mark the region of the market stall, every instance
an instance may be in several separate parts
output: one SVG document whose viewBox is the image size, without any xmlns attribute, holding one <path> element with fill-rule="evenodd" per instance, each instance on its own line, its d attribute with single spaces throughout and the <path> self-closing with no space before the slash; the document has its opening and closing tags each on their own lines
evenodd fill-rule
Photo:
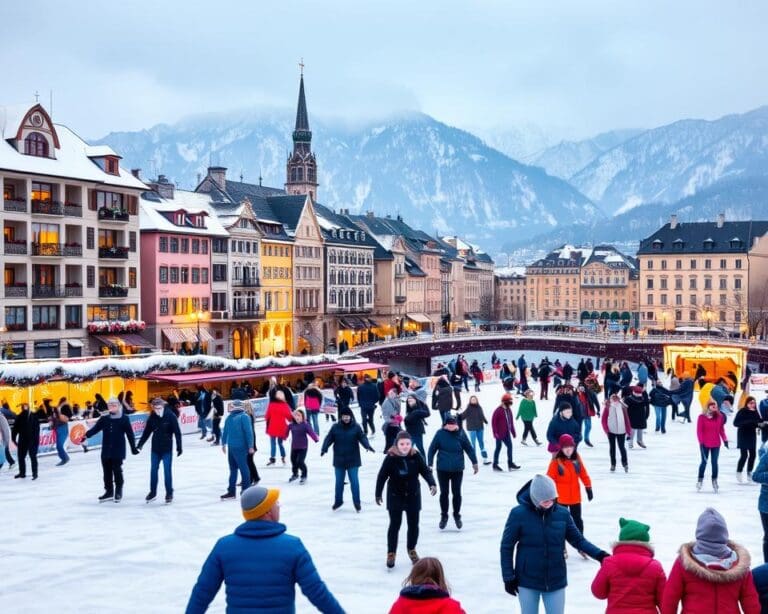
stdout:
<svg viewBox="0 0 768 614">
<path fill-rule="evenodd" d="M 723 377 L 728 381 L 741 381 L 743 370 L 747 360 L 747 350 L 738 346 L 707 345 L 668 345 L 664 346 L 664 370 L 672 368 L 679 378 L 686 377 L 694 378 L 699 366 L 703 367 L 706 372 L 705 380 L 714 382 Z"/>
</svg>

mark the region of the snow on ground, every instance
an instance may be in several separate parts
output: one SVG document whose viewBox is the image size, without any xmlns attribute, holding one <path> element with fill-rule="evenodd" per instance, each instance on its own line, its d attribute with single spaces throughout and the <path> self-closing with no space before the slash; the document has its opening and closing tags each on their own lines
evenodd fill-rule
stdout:
<svg viewBox="0 0 768 614">
<path fill-rule="evenodd" d="M 3 571 L 2 604 L 3 612 L 34 613 L 151 613 L 182 612 L 203 562 L 214 542 L 241 522 L 239 501 L 219 502 L 228 478 L 224 454 L 191 435 L 184 438 L 185 454 L 175 461 L 175 502 L 171 505 L 143 503 L 148 489 L 149 450 L 126 460 L 126 490 L 121 504 L 96 502 L 102 488 L 98 451 L 72 455 L 71 464 L 58 469 L 56 456 L 41 457 L 39 481 L 15 480 L 6 467 L 0 474 L 0 496 L 5 524 L 0 550 Z M 658 556 L 668 573 L 680 543 L 693 539 L 697 516 L 707 505 L 717 507 L 728 521 L 732 538 L 746 546 L 759 563 L 762 535 L 756 504 L 759 486 L 738 486 L 734 475 L 738 451 L 721 450 L 720 495 L 712 494 L 708 475 L 703 492 L 695 493 L 698 453 L 694 425 L 670 424 L 666 435 L 647 433 L 648 450 L 629 450 L 630 473 L 610 473 L 606 438 L 594 420 L 593 448 L 581 450 L 593 481 L 595 500 L 584 504 L 586 535 L 604 549 L 617 538 L 620 515 L 649 523 Z M 333 482 L 330 456 L 319 458 L 319 444 L 311 447 L 308 460 L 309 478 L 307 485 L 288 484 L 289 467 L 265 468 L 269 450 L 262 423 L 258 425 L 258 463 L 263 485 L 281 488 L 282 522 L 307 545 L 322 577 L 349 613 L 386 612 L 395 599 L 410 566 L 405 551 L 405 520 L 395 570 L 385 570 L 387 513 L 374 503 L 374 481 L 382 456 L 363 452 L 361 475 L 363 513 L 355 514 L 348 491 L 342 509 L 332 512 Z M 439 502 L 424 490 L 418 553 L 441 558 L 454 593 L 469 613 L 520 611 L 516 599 L 504 594 L 499 565 L 499 543 L 505 521 L 519 488 L 536 472 L 545 472 L 549 458 L 544 448 L 522 446 L 515 441 L 515 461 L 523 467 L 519 472 L 497 474 L 482 465 L 478 476 L 466 471 L 464 483 L 463 529 L 438 530 Z M 599 565 L 570 552 L 566 613 L 595 614 L 605 607 L 591 596 L 590 585 Z M 489 419 L 502 391 L 499 384 L 485 384 L 479 397 Z M 541 401 L 536 428 L 543 440 L 552 404 Z M 209 611 L 224 612 L 223 587 Z M 297 612 L 312 612 L 312 606 L 298 593 Z M 380 452 L 384 441 L 378 432 L 372 443 Z M 426 442 L 439 421 L 433 413 Z M 321 417 L 322 436 L 330 426 Z"/>
</svg>

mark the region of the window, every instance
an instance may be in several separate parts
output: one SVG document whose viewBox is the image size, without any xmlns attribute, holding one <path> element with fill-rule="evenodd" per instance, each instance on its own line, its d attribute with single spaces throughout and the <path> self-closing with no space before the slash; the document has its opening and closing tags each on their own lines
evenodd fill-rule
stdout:
<svg viewBox="0 0 768 614">
<path fill-rule="evenodd" d="M 647 265 L 647 269 L 649 270 L 653 270 L 653 264 L 654 264 L 652 260 L 648 260 Z"/>
<path fill-rule="evenodd" d="M 159 315 L 168 315 L 168 298 L 160 298 L 159 303 Z"/>
<path fill-rule="evenodd" d="M 213 253 L 227 253 L 228 249 L 228 240 L 223 238 L 215 238 L 212 240 L 212 244 L 211 248 Z M 203 253 L 207 253 L 207 241 L 203 241 Z"/>
<path fill-rule="evenodd" d="M 189 253 L 189 239 L 185 238 L 181 238 L 181 253 Z"/>
<path fill-rule="evenodd" d="M 734 289 L 736 290 L 740 290 L 742 287 L 742 282 L 741 278 L 738 278 L 738 277 L 734 279 Z"/>
<path fill-rule="evenodd" d="M 693 259 L 691 259 L 690 262 L 690 268 L 692 269 L 696 269 L 697 267 L 697 260 Z"/>
<path fill-rule="evenodd" d="M 736 269 L 741 269 L 742 267 L 742 260 L 740 259 L 736 259 L 734 264 Z"/>
<path fill-rule="evenodd" d="M 676 264 L 675 268 L 679 270 L 680 269 L 682 269 L 682 260 L 678 260 L 680 259 L 676 260 Z"/>
<path fill-rule="evenodd" d="M 726 312 L 724 311 L 720 311 L 719 314 L 719 321 L 721 322 L 725 322 L 726 320 Z"/>
<path fill-rule="evenodd" d="M 129 234 L 129 251 L 132 252 L 136 252 L 137 248 L 137 236 L 135 231 L 130 231 Z"/>
<path fill-rule="evenodd" d="M 704 290 L 711 290 L 712 288 L 712 279 L 709 277 L 705 277 L 704 282 Z"/>
<path fill-rule="evenodd" d="M 206 284 L 210 283 L 209 282 L 209 269 L 207 268 L 202 268 L 200 271 L 201 275 L 200 279 L 201 283 Z"/>
<path fill-rule="evenodd" d="M 697 303 L 697 295 L 693 294 L 688 298 L 690 299 L 689 301 L 691 305 L 696 305 Z"/>
<path fill-rule="evenodd" d="M 168 239 L 169 238 L 163 236 L 159 237 L 159 252 L 168 252 Z"/>
<path fill-rule="evenodd" d="M 95 288 L 95 266 L 87 266 L 86 273 L 86 284 L 88 288 Z"/>
<path fill-rule="evenodd" d="M 41 134 L 37 132 L 32 132 L 25 138 L 24 145 L 24 154 L 40 157 L 49 157 L 49 147 L 47 139 Z M 58 357 L 58 352 L 55 356 Z"/>
<path fill-rule="evenodd" d="M 69 305 L 65 307 L 65 327 L 68 329 L 82 328 L 82 305 Z"/>
<path fill-rule="evenodd" d="M 665 260 L 661 260 L 661 268 L 662 270 L 666 270 L 667 266 L 667 261 Z"/>
<path fill-rule="evenodd" d="M 196 267 L 195 267 L 191 269 L 191 283 L 195 284 L 199 284 L 200 282 L 200 269 Z M 187 269 L 183 269 L 182 272 L 183 274 L 183 271 Z"/>
<path fill-rule="evenodd" d="M 227 309 L 226 293 L 217 293 L 212 293 L 213 302 L 212 309 L 215 311 L 222 311 Z"/>
<path fill-rule="evenodd" d="M 727 290 L 727 278 L 720 278 L 719 281 L 719 289 L 722 290 Z"/>
<path fill-rule="evenodd" d="M 195 254 L 199 254 L 200 252 L 200 240 L 198 239 L 192 239 L 191 246 L 191 253 Z"/>
<path fill-rule="evenodd" d="M 650 290 L 654 289 L 654 282 L 653 278 L 648 278 L 647 281 L 646 289 Z"/>
<path fill-rule="evenodd" d="M 227 265 L 223 264 L 214 264 L 212 272 L 213 272 L 213 282 L 222 281 L 227 281 Z"/>
<path fill-rule="evenodd" d="M 181 267 L 181 271 L 180 280 L 182 284 L 186 284 L 189 283 L 189 268 L 187 267 Z"/>
<path fill-rule="evenodd" d="M 696 277 L 693 277 L 689 278 L 689 289 L 692 290 L 696 290 L 697 288 L 697 279 Z"/>
<path fill-rule="evenodd" d="M 10 331 L 27 330 L 26 315 L 26 307 L 5 307 L 5 322 L 6 328 Z"/>
<path fill-rule="evenodd" d="M 676 277 L 675 280 L 675 290 L 682 290 L 683 288 L 683 279 L 680 277 Z"/>
<path fill-rule="evenodd" d="M 704 268 L 707 269 L 711 269 L 712 267 L 712 261 L 709 259 L 705 259 L 704 264 Z"/>
<path fill-rule="evenodd" d="M 175 284 L 179 283 L 179 268 L 177 267 L 171 267 L 170 270 L 170 283 Z"/>
<path fill-rule="evenodd" d="M 652 306 L 654 303 L 652 294 L 648 294 L 647 297 L 647 305 Z"/>
<path fill-rule="evenodd" d="M 727 268 L 727 264 L 726 259 L 720 259 L 720 267 L 721 269 L 725 269 Z"/>
<path fill-rule="evenodd" d="M 33 306 L 32 310 L 33 322 L 33 329 L 38 329 L 42 330 L 51 329 L 56 329 L 59 327 L 58 320 L 59 311 L 58 306 Z"/>
<path fill-rule="evenodd" d="M 168 267 L 166 266 L 163 266 L 159 267 L 159 283 L 163 284 L 167 284 L 168 282 Z"/>
<path fill-rule="evenodd" d="M 660 280 L 660 289 L 662 290 L 666 290 L 667 288 L 667 279 L 666 277 L 662 277 Z"/>
<path fill-rule="evenodd" d="M 52 340 L 48 341 L 39 341 L 34 343 L 34 359 L 54 358 L 58 358 L 60 354 L 60 342 L 57 340 Z"/>
<path fill-rule="evenodd" d="M 86 249 L 95 249 L 95 232 L 94 228 L 90 226 L 86 228 Z"/>
<path fill-rule="evenodd" d="M 675 310 L 674 315 L 676 321 L 678 321 L 682 320 L 682 311 L 680 310 Z"/>
<path fill-rule="evenodd" d="M 697 319 L 697 313 L 695 310 L 691 310 L 689 313 L 689 319 L 691 322 L 695 322 Z"/>
<path fill-rule="evenodd" d="M 665 294 L 661 294 L 660 299 L 660 304 L 663 305 L 667 305 L 667 295 Z"/>
<path fill-rule="evenodd" d="M 137 288 L 137 267 L 129 267 L 128 272 L 129 288 Z"/>
<path fill-rule="evenodd" d="M 179 243 L 178 238 L 171 237 L 170 242 L 170 252 L 173 253 L 178 253 L 179 251 Z"/>
</svg>

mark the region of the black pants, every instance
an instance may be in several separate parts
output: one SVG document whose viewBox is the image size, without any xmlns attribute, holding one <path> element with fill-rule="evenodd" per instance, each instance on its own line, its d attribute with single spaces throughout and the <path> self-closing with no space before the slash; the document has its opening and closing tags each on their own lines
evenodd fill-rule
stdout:
<svg viewBox="0 0 768 614">
<path fill-rule="evenodd" d="M 453 388 L 454 397 L 456 402 L 456 409 L 459 410 L 461 409 L 461 389 L 460 387 L 458 388 Z"/>
<path fill-rule="evenodd" d="M 15 462 L 11 455 L 10 451 L 10 447 L 9 445 L 5 447 L 5 458 L 6 460 L 9 464 L 9 466 L 12 466 Z"/>
<path fill-rule="evenodd" d="M 389 449 L 394 445 L 395 439 L 397 435 L 401 430 L 399 426 L 387 425 L 384 430 L 385 432 L 385 440 L 384 453 L 386 454 Z"/>
<path fill-rule="evenodd" d="M 570 512 L 572 518 L 575 524 L 579 530 L 583 535 L 584 531 L 584 527 L 581 511 L 581 503 L 578 504 L 566 505 Z"/>
<path fill-rule="evenodd" d="M 251 483 L 255 483 L 261 480 L 254 461 L 254 455 L 246 452 L 246 460 L 250 475 Z"/>
<path fill-rule="evenodd" d="M 524 427 L 524 432 L 523 430 L 522 440 L 525 441 L 529 433 L 534 441 L 537 441 L 537 435 L 533 425 L 533 421 L 525 420 L 523 421 Z"/>
<path fill-rule="evenodd" d="M 754 446 L 749 448 L 740 448 L 740 456 L 737 465 L 737 472 L 740 473 L 743 471 L 746 462 L 748 472 L 751 473 L 754 467 L 756 456 L 756 450 Z"/>
<path fill-rule="evenodd" d="M 290 457 L 292 468 L 292 475 L 297 476 L 300 472 L 302 477 L 307 477 L 307 467 L 305 461 L 307 454 L 307 449 L 291 449 Z"/>
<path fill-rule="evenodd" d="M 540 396 L 540 400 L 548 400 L 548 398 L 549 380 L 541 380 Z"/>
<path fill-rule="evenodd" d="M 440 491 L 440 506 L 442 515 L 447 516 L 449 508 L 449 488 L 452 494 L 452 505 L 454 515 L 459 515 L 462 501 L 461 491 L 461 487 L 463 476 L 463 471 L 458 471 L 454 472 L 437 470 L 437 474 Z"/>
<path fill-rule="evenodd" d="M 614 468 L 616 464 L 616 447 L 618 444 L 622 466 L 626 467 L 628 465 L 627 460 L 627 454 L 625 445 L 626 435 L 624 434 L 618 434 L 608 433 L 609 445 L 609 450 L 611 465 Z"/>
<path fill-rule="evenodd" d="M 363 431 L 367 436 L 368 432 L 368 428 L 370 428 L 370 432 L 372 435 L 375 433 L 374 420 L 375 406 L 370 408 L 361 408 L 362 422 Z"/>
<path fill-rule="evenodd" d="M 493 465 L 498 465 L 502 446 L 506 446 L 507 460 L 508 468 L 512 469 L 513 459 L 513 446 L 510 432 L 509 434 L 508 432 L 503 439 L 496 439 L 493 461 Z"/>
<path fill-rule="evenodd" d="M 760 512 L 760 515 L 764 534 L 763 537 L 763 552 L 764 562 L 768 564 L 768 513 Z"/>
<path fill-rule="evenodd" d="M 221 435 L 222 434 L 220 424 L 221 426 L 221 417 L 215 416 L 212 421 L 212 433 L 214 437 L 214 442 L 217 446 L 220 443 Z"/>
<path fill-rule="evenodd" d="M 29 455 L 33 477 L 37 477 L 38 473 L 37 446 L 32 447 L 28 447 L 27 443 L 20 441 L 18 447 L 18 455 L 19 473 L 22 477 L 26 475 L 26 461 L 25 457 Z"/>
<path fill-rule="evenodd" d="M 389 516 L 390 520 L 387 535 L 387 548 L 389 553 L 395 553 L 397 550 L 399 532 L 402 522 L 402 514 L 405 513 L 407 521 L 407 539 L 406 543 L 408 551 L 414 549 L 417 544 L 419 533 L 419 518 L 420 512 L 417 508 L 407 510 L 389 510 Z"/>
<path fill-rule="evenodd" d="M 110 493 L 118 492 L 122 493 L 124 482 L 122 467 L 123 459 L 118 459 L 106 458 L 102 457 L 101 462 L 103 470 L 103 477 L 105 492 Z"/>
</svg>

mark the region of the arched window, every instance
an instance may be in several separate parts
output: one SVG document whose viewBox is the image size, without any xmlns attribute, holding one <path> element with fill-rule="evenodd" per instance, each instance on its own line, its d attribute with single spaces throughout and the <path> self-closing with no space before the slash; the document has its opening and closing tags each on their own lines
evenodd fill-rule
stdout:
<svg viewBox="0 0 768 614">
<path fill-rule="evenodd" d="M 331 304 L 335 304 L 336 302 L 336 292 L 335 290 L 331 290 L 329 294 L 329 303 Z"/>
<path fill-rule="evenodd" d="M 370 287 L 366 292 L 366 303 L 370 304 L 372 301 L 372 293 Z"/>
<path fill-rule="evenodd" d="M 329 283 L 335 285 L 336 283 L 336 271 L 334 270 L 332 270 L 329 275 Z"/>
<path fill-rule="evenodd" d="M 303 175 L 304 175 L 302 166 L 301 168 L 300 166 L 298 169 L 297 167 L 297 181 L 303 181 Z"/>
<path fill-rule="evenodd" d="M 356 307 L 356 294 L 354 290 L 351 290 L 349 294 L 349 307 Z"/>
<path fill-rule="evenodd" d="M 25 154 L 40 157 L 49 157 L 49 148 L 47 139 L 41 134 L 37 132 L 31 132 L 25 139 Z"/>
<path fill-rule="evenodd" d="M 365 299 L 363 290 L 361 288 L 358 293 L 358 304 L 360 307 L 364 307 L 365 303 Z"/>
<path fill-rule="evenodd" d="M 336 263 L 336 254 L 335 250 L 331 250 L 329 253 L 329 262 L 334 263 Z"/>
<path fill-rule="evenodd" d="M 349 252 L 344 252 L 344 262 L 345 264 L 349 264 L 350 260 L 349 256 Z"/>
</svg>

